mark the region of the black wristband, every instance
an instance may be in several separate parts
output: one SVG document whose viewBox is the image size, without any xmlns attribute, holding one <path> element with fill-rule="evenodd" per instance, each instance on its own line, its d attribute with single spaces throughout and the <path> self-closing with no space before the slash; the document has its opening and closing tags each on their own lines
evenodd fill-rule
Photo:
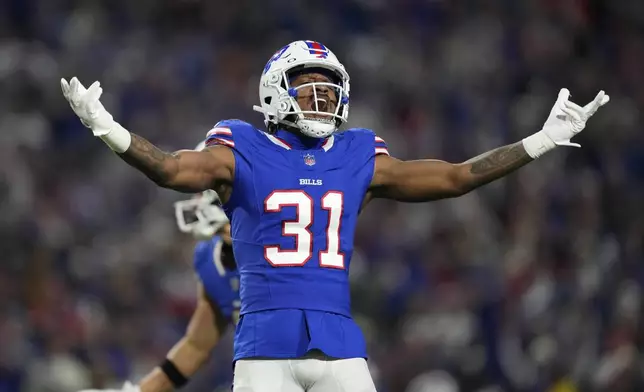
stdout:
<svg viewBox="0 0 644 392">
<path fill-rule="evenodd" d="M 175 388 L 180 388 L 188 382 L 188 380 L 177 368 L 172 361 L 166 358 L 160 366 L 161 370 L 164 372 Z"/>
</svg>

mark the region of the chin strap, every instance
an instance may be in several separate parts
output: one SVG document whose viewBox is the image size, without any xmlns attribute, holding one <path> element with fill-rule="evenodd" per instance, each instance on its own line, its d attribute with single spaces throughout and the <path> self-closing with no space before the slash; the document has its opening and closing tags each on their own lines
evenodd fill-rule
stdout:
<svg viewBox="0 0 644 392">
<path fill-rule="evenodd" d="M 254 104 L 253 109 L 255 111 L 264 114 L 265 118 L 265 125 L 268 126 L 269 124 L 282 125 L 289 126 L 287 127 L 299 128 L 296 123 L 286 120 L 282 120 L 278 122 L 270 120 L 270 116 L 276 117 L 274 114 L 270 113 L 260 106 Z"/>
</svg>

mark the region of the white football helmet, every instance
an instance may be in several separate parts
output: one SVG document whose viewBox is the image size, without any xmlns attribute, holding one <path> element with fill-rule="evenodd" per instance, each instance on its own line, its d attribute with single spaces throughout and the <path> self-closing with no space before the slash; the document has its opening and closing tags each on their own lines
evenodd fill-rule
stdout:
<svg viewBox="0 0 644 392">
<path fill-rule="evenodd" d="M 296 41 L 285 46 L 274 54 L 266 65 L 260 78 L 259 95 L 261 106 L 254 106 L 253 109 L 264 114 L 266 126 L 281 124 L 297 128 L 305 135 L 317 138 L 324 138 L 329 136 L 338 129 L 341 124 L 347 121 L 349 108 L 349 76 L 344 67 L 327 47 L 315 41 Z M 289 79 L 295 72 L 299 73 L 307 68 L 322 69 L 330 73 L 333 78 L 331 83 L 316 82 L 308 83 L 295 87 L 291 87 Z M 324 86 L 334 89 L 338 100 L 333 113 L 319 110 L 316 86 Z M 315 110 L 302 110 L 297 103 L 298 90 L 311 87 L 314 95 Z"/>
<path fill-rule="evenodd" d="M 208 240 L 224 226 L 230 221 L 221 207 L 221 201 L 217 193 L 213 190 L 206 190 L 192 199 L 179 201 L 174 203 L 176 221 L 180 230 L 185 233 L 190 233 L 200 240 Z M 194 150 L 201 151 L 205 146 L 205 142 L 201 142 Z"/>
</svg>

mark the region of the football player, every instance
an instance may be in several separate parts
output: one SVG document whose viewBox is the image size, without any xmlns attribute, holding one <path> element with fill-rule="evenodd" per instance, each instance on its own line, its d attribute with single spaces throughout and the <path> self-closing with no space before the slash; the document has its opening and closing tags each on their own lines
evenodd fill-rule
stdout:
<svg viewBox="0 0 644 392">
<path fill-rule="evenodd" d="M 376 390 L 367 369 L 365 341 L 350 312 L 348 270 L 353 248 L 354 232 L 359 211 L 373 198 L 383 198 L 406 202 L 423 202 L 459 196 L 508 174 L 559 146 L 577 146 L 570 139 L 585 128 L 586 122 L 609 98 L 602 90 L 591 103 L 582 107 L 570 101 L 568 90 L 562 89 L 541 130 L 516 143 L 498 148 L 459 164 L 431 159 L 404 161 L 390 157 L 386 143 L 371 130 L 358 128 L 337 132 L 338 128 L 347 121 L 350 103 L 349 76 L 345 68 L 325 45 L 312 41 L 297 41 L 284 46 L 272 56 L 262 71 L 259 86 L 259 105 L 253 108 L 264 115 L 265 130 L 240 120 L 219 121 L 207 134 L 207 148 L 200 152 L 186 151 L 166 152 L 116 122 L 99 100 L 102 90 L 98 81 L 86 89 L 77 78 L 61 81 L 63 93 L 74 111 L 88 127 L 126 162 L 142 172 L 159 186 L 185 192 L 217 191 L 232 225 L 233 247 L 241 279 L 241 317 L 236 330 L 234 348 L 234 392 L 369 391 Z"/>
<path fill-rule="evenodd" d="M 199 241 L 196 245 L 194 253 L 194 267 L 200 282 L 198 288 L 198 301 L 184 337 L 171 349 L 163 362 L 148 374 L 137 384 L 126 382 L 121 390 L 85 390 L 80 392 L 158 392 L 171 391 L 186 384 L 191 376 L 207 361 L 211 352 L 230 324 L 236 325 L 239 318 L 240 303 L 239 296 L 239 275 L 236 268 L 230 236 L 230 225 L 224 212 L 218 205 L 219 198 L 213 190 L 206 190 L 199 197 L 175 203 L 175 212 L 179 229 L 186 233 L 190 233 Z"/>
</svg>

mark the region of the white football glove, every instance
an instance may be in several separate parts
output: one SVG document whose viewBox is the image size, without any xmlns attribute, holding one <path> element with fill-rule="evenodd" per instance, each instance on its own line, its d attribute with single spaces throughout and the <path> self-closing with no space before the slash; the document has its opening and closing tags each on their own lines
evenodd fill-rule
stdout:
<svg viewBox="0 0 644 392">
<path fill-rule="evenodd" d="M 128 149 L 131 142 L 131 137 L 130 133 L 114 120 L 112 116 L 104 107 L 100 101 L 100 98 L 103 91 L 98 81 L 93 83 L 87 90 L 75 76 L 68 83 L 64 78 L 60 81 L 63 94 L 65 98 L 69 103 L 72 109 L 84 125 L 92 130 L 94 136 L 99 137 L 111 148 L 118 153 L 122 153 Z"/>
<path fill-rule="evenodd" d="M 100 101 L 100 98 L 103 91 L 100 86 L 100 82 L 96 81 L 87 90 L 76 77 L 73 77 L 69 83 L 65 79 L 61 79 L 61 87 L 64 96 L 69 103 L 72 109 L 86 127 L 91 128 L 95 136 L 103 136 L 110 132 L 114 122 L 112 115 L 106 110 Z"/>
<path fill-rule="evenodd" d="M 580 132 L 584 129 L 587 121 L 599 108 L 608 102 L 610 98 L 602 90 L 598 93 L 594 100 L 582 108 L 569 100 L 570 92 L 564 88 L 559 93 L 557 101 L 553 107 L 542 129 L 545 134 L 557 145 L 562 146 L 582 147 L 577 143 L 571 143 L 571 138 Z"/>
<path fill-rule="evenodd" d="M 121 389 L 89 389 L 78 391 L 81 392 L 140 392 L 140 388 L 137 384 L 133 384 L 129 381 L 126 381 Z"/>
<path fill-rule="evenodd" d="M 569 90 L 564 88 L 560 90 L 558 97 L 541 131 L 523 140 L 524 146 L 527 152 L 533 159 L 558 146 L 582 147 L 577 143 L 572 143 L 571 138 L 582 131 L 585 127 L 587 121 L 599 108 L 609 102 L 609 96 L 604 91 L 600 91 L 592 102 L 583 107 L 569 101 L 570 94 Z"/>
</svg>

